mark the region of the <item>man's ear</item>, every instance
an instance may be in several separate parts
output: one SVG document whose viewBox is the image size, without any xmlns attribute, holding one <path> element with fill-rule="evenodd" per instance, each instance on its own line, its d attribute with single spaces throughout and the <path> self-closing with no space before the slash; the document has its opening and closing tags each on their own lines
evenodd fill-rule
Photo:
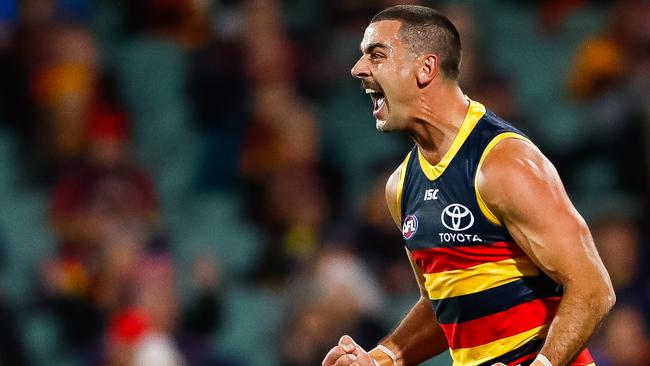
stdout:
<svg viewBox="0 0 650 366">
<path fill-rule="evenodd" d="M 423 86 L 427 85 L 436 78 L 439 72 L 439 59 L 437 55 L 430 54 L 426 55 L 423 55 L 416 75 L 418 85 Z"/>
</svg>

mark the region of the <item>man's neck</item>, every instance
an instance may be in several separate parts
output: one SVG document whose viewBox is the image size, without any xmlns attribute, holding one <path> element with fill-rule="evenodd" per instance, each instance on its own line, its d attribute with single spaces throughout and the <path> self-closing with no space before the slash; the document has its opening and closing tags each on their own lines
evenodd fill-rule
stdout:
<svg viewBox="0 0 650 366">
<path fill-rule="evenodd" d="M 444 156 L 449 149 L 461 126 L 467 114 L 469 106 L 469 102 L 458 87 L 455 85 L 452 87 L 438 89 L 436 93 L 432 93 L 422 96 L 420 107 L 417 114 L 416 121 L 409 132 L 410 136 L 418 146 L 420 151 L 426 160 L 433 165 L 437 164 Z"/>
</svg>

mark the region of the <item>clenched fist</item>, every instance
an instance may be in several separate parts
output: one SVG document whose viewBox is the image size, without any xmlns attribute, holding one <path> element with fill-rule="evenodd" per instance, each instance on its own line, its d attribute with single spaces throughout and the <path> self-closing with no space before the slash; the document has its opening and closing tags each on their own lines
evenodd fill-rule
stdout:
<svg viewBox="0 0 650 366">
<path fill-rule="evenodd" d="M 361 347 L 349 336 L 345 335 L 340 340 L 338 344 L 329 351 L 322 362 L 322 366 L 376 366 L 376 364 L 365 350 Z"/>
</svg>

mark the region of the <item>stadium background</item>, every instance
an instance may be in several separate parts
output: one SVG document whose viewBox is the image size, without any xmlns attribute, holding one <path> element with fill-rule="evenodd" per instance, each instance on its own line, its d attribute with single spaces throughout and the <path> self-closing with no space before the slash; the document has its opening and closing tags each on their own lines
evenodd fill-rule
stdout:
<svg viewBox="0 0 650 366">
<path fill-rule="evenodd" d="M 240 0 L 0 0 L 0 363 L 8 365 L 125 365 L 139 360 L 144 365 L 177 364 L 181 358 L 191 365 L 315 365 L 341 334 L 349 333 L 369 348 L 396 323 L 416 298 L 415 284 L 401 247 L 401 240 L 385 209 L 383 186 L 387 175 L 401 160 L 410 143 L 403 136 L 376 133 L 370 103 L 348 71 L 359 55 L 358 45 L 368 20 L 378 10 L 398 1 Z M 619 303 L 590 345 L 599 365 L 649 365 L 650 283 L 647 270 L 650 148 L 650 2 L 638 0 L 476 1 L 421 2 L 442 9 L 460 28 L 464 49 L 461 83 L 464 91 L 528 133 L 556 164 L 574 202 L 586 218 L 617 290 Z M 429 364 L 448 365 L 446 355 Z"/>
</svg>

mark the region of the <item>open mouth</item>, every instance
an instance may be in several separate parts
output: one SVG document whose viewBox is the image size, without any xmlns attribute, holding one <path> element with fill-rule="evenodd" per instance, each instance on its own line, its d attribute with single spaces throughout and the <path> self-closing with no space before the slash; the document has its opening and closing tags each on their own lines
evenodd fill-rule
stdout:
<svg viewBox="0 0 650 366">
<path fill-rule="evenodd" d="M 373 105 L 373 114 L 376 118 L 382 110 L 382 109 L 385 105 L 385 96 L 381 91 L 371 88 L 365 88 L 365 92 L 370 95 Z"/>
</svg>

